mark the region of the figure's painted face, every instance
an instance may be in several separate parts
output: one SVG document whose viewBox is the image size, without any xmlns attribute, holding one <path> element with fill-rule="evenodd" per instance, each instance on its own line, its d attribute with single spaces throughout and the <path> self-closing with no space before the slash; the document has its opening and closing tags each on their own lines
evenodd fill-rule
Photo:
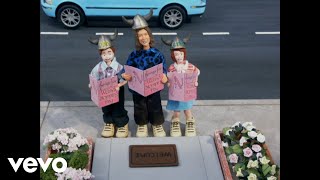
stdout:
<svg viewBox="0 0 320 180">
<path fill-rule="evenodd" d="M 111 48 L 110 48 L 103 50 L 101 53 L 101 58 L 106 62 L 111 62 L 112 61 L 114 57 L 114 53 Z"/>
<path fill-rule="evenodd" d="M 148 33 L 145 29 L 140 29 L 142 30 L 138 31 L 138 39 L 140 44 L 145 48 L 149 48 L 150 46 L 150 37 Z"/>
<path fill-rule="evenodd" d="M 174 51 L 174 56 L 177 62 L 177 64 L 179 64 L 183 63 L 184 59 L 184 52 L 178 51 Z"/>
</svg>

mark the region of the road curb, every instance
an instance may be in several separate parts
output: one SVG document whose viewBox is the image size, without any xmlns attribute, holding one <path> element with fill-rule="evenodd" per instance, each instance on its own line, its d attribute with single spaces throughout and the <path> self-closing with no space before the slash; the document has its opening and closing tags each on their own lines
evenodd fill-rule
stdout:
<svg viewBox="0 0 320 180">
<path fill-rule="evenodd" d="M 196 100 L 194 107 L 195 106 L 238 106 L 245 105 L 243 106 L 252 105 L 280 105 L 280 99 L 253 99 L 249 100 Z M 91 101 L 40 101 L 40 107 L 48 107 L 46 106 L 53 107 L 96 107 L 96 105 Z M 125 101 L 125 106 L 133 106 L 133 101 Z M 167 100 L 163 100 L 161 105 L 166 106 L 167 104 Z"/>
</svg>

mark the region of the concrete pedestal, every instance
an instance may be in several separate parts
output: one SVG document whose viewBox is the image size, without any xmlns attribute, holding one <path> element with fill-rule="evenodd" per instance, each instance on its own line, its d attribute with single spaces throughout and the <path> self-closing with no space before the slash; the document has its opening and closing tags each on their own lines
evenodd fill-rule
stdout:
<svg viewBox="0 0 320 180">
<path fill-rule="evenodd" d="M 223 174 L 220 165 L 215 145 L 211 136 L 198 136 L 194 137 L 167 137 L 159 138 L 155 137 L 141 138 L 96 138 L 92 169 L 92 173 L 95 177 L 95 180 L 131 180 L 135 179 L 140 180 L 177 180 L 181 179 L 186 180 L 223 180 Z M 129 168 L 129 145 L 141 145 L 143 144 L 176 144 L 179 162 L 179 166 L 165 167 L 155 167 L 133 168 Z"/>
</svg>

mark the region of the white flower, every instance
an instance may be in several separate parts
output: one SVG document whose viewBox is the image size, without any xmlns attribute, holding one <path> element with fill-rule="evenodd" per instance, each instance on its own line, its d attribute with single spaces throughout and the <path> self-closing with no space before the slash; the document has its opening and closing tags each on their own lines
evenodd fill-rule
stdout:
<svg viewBox="0 0 320 180">
<path fill-rule="evenodd" d="M 57 140 L 61 142 L 62 144 L 63 145 L 67 145 L 68 144 L 68 140 L 69 138 L 67 134 L 61 134 L 61 135 L 57 137 Z"/>
<path fill-rule="evenodd" d="M 229 159 L 230 163 L 237 163 L 238 161 L 238 156 L 234 153 L 229 155 Z"/>
<path fill-rule="evenodd" d="M 257 135 L 258 134 L 254 131 L 250 131 L 247 133 L 250 138 L 254 139 Z"/>
<path fill-rule="evenodd" d="M 241 169 L 240 167 L 236 173 L 236 176 L 239 177 L 244 177 L 244 176 L 241 171 Z"/>
<path fill-rule="evenodd" d="M 58 150 L 59 153 L 60 149 L 62 153 L 67 152 L 72 152 L 78 150 L 78 148 L 88 143 L 87 139 L 82 137 L 75 129 L 71 128 L 67 128 L 63 129 L 61 128 L 54 131 L 45 137 L 44 143 L 42 144 L 47 145 L 51 145 L 51 148 L 54 150 Z"/>
<path fill-rule="evenodd" d="M 246 127 L 250 125 L 251 126 L 254 124 L 251 122 L 245 122 L 241 125 L 244 127 Z"/>
<path fill-rule="evenodd" d="M 271 175 L 274 175 L 276 172 L 276 165 L 272 165 L 271 168 Z"/>
<path fill-rule="evenodd" d="M 266 179 L 268 180 L 277 180 L 277 178 L 273 176 L 271 176 Z"/>
<path fill-rule="evenodd" d="M 248 147 L 244 149 L 243 150 L 244 156 L 247 157 L 251 157 L 253 153 L 252 150 Z"/>
<path fill-rule="evenodd" d="M 265 142 L 265 136 L 260 133 L 257 135 L 257 140 L 261 143 Z"/>
<path fill-rule="evenodd" d="M 262 154 L 261 153 L 257 153 L 256 156 L 257 158 L 262 157 Z"/>
<path fill-rule="evenodd" d="M 256 174 L 250 173 L 248 177 L 248 180 L 257 180 L 257 178 Z"/>
<path fill-rule="evenodd" d="M 55 176 L 56 174 L 58 180 L 72 179 L 73 180 L 87 180 L 94 177 L 90 172 L 85 169 L 77 169 L 79 170 L 69 167 L 63 172 L 61 173 L 55 173 Z"/>
<path fill-rule="evenodd" d="M 229 129 L 226 131 L 226 135 L 230 136 L 229 132 L 233 131 L 231 130 L 233 129 Z"/>
<path fill-rule="evenodd" d="M 57 150 L 58 151 L 63 147 L 58 143 L 56 143 L 52 145 L 52 150 Z"/>
<path fill-rule="evenodd" d="M 222 146 L 224 147 L 228 147 L 228 143 L 226 142 L 222 142 Z"/>
<path fill-rule="evenodd" d="M 251 167 L 254 168 L 258 168 L 259 167 L 259 163 L 258 160 L 256 160 L 252 162 Z"/>
<path fill-rule="evenodd" d="M 247 165 L 247 168 L 251 168 L 251 165 L 253 161 L 251 160 L 250 159 Z"/>
<path fill-rule="evenodd" d="M 259 158 L 259 159 L 262 165 L 263 164 L 267 164 L 271 161 L 267 159 L 266 156 L 261 157 L 263 158 Z"/>
<path fill-rule="evenodd" d="M 258 168 L 258 164 L 259 164 L 258 160 L 253 161 L 251 160 L 250 159 L 247 165 L 247 168 Z"/>
<path fill-rule="evenodd" d="M 249 138 L 247 138 L 243 136 L 242 136 L 240 140 L 240 146 L 243 146 L 243 143 L 247 142 L 247 139 Z"/>
<path fill-rule="evenodd" d="M 253 145 L 252 146 L 252 150 L 253 150 L 258 153 L 258 152 L 262 151 L 260 150 L 262 149 L 260 145 L 256 144 L 255 144 Z"/>
<path fill-rule="evenodd" d="M 249 131 L 253 131 L 251 130 L 256 127 L 250 125 L 245 128 Z"/>
<path fill-rule="evenodd" d="M 240 125 L 240 122 L 236 122 L 235 124 L 231 126 L 233 128 Z"/>
</svg>

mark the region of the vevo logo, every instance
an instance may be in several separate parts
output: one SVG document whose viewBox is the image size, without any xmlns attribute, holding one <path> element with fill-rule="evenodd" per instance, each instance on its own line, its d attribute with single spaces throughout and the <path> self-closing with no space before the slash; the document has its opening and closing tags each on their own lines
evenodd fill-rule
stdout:
<svg viewBox="0 0 320 180">
<path fill-rule="evenodd" d="M 67 163 L 65 159 L 59 157 L 54 159 L 53 162 L 52 159 L 54 158 L 48 158 L 45 164 L 42 159 L 43 158 L 37 158 L 37 160 L 35 158 L 30 157 L 25 159 L 23 158 L 19 158 L 17 162 L 14 161 L 13 158 L 8 158 L 9 161 L 11 165 L 15 172 L 18 170 L 23 160 L 23 168 L 26 172 L 31 173 L 35 172 L 37 169 L 38 168 L 33 166 L 38 166 L 38 165 L 37 161 L 39 162 L 40 166 L 43 170 L 45 172 L 50 164 L 52 160 L 52 166 L 53 170 L 58 173 L 63 172 L 65 171 L 67 167 Z M 60 162 L 62 163 L 62 167 L 60 168 L 57 167 L 57 163 Z M 31 167 L 33 168 L 30 168 Z"/>
</svg>

